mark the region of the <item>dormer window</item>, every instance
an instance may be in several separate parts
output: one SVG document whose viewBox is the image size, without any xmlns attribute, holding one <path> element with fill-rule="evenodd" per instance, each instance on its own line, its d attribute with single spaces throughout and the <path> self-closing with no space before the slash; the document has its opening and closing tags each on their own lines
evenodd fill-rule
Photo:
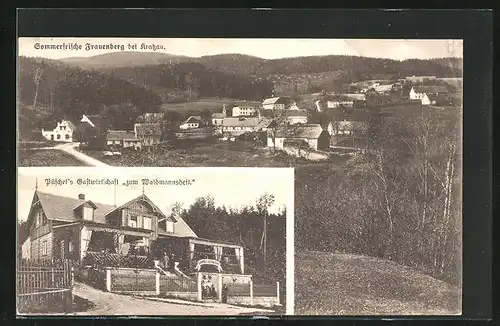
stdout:
<svg viewBox="0 0 500 326">
<path fill-rule="evenodd" d="M 92 221 L 93 219 L 94 209 L 91 207 L 87 206 L 83 206 L 83 218 L 84 220 L 88 220 Z"/>
</svg>

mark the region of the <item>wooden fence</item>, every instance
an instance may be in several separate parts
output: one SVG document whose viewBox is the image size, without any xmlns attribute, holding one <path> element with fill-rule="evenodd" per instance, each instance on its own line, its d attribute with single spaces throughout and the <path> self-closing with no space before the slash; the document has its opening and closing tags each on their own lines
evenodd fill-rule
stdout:
<svg viewBox="0 0 500 326">
<path fill-rule="evenodd" d="M 27 312 L 45 312 L 60 311 L 67 312 L 71 310 L 73 299 L 72 291 L 74 282 L 74 276 L 72 262 L 68 260 L 61 261 L 51 260 L 33 260 L 23 259 L 18 262 L 17 275 L 17 308 L 20 313 Z"/>
<path fill-rule="evenodd" d="M 165 275 L 160 275 L 160 292 L 197 292 L 198 288 L 197 281 L 193 279 L 183 278 L 176 277 L 176 278 L 169 277 Z"/>
</svg>

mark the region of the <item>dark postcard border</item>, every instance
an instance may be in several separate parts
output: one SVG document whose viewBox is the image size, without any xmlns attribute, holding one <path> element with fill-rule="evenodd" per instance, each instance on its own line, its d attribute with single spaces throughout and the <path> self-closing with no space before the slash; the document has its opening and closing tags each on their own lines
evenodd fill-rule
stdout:
<svg viewBox="0 0 500 326">
<path fill-rule="evenodd" d="M 383 10 L 193 10 L 120 10 L 98 9 L 19 9 L 17 13 L 18 25 L 17 36 L 77 37 L 195 37 L 322 38 L 448 38 L 464 39 L 464 166 L 464 222 L 463 315 L 444 319 L 487 319 L 492 317 L 491 302 L 492 285 L 491 281 L 492 169 L 492 28 L 492 12 L 477 10 L 430 11 L 426 10 L 389 11 Z M 373 319 L 367 316 L 350 318 L 334 317 L 341 319 Z M 15 246 L 15 241 L 7 241 L 5 247 Z M 6 248 L 5 252 L 16 252 L 14 247 L 10 251 Z M 304 317 L 296 316 L 285 319 L 295 319 Z M 9 284 L 2 282 L 5 290 Z M 13 225 L 6 225 L 11 231 Z"/>
</svg>

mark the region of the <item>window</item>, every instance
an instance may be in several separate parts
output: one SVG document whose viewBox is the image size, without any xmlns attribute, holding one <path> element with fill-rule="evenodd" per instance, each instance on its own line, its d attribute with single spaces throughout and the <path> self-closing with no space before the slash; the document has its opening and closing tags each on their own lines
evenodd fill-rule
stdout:
<svg viewBox="0 0 500 326">
<path fill-rule="evenodd" d="M 83 206 L 83 219 L 86 220 L 93 220 L 93 212 L 94 212 L 92 207 Z"/>
<path fill-rule="evenodd" d="M 133 227 L 136 228 L 137 226 L 137 216 L 130 216 L 129 223 L 129 227 Z"/>
<path fill-rule="evenodd" d="M 43 241 L 42 244 L 42 255 L 45 256 L 48 254 L 47 245 L 47 241 Z"/>
<path fill-rule="evenodd" d="M 168 232 L 172 232 L 173 234 L 174 230 L 174 223 L 172 221 L 168 221 L 167 219 L 166 224 L 166 231 Z"/>
<path fill-rule="evenodd" d="M 57 134 L 57 138 L 58 140 L 62 137 L 61 136 L 60 134 Z"/>
<path fill-rule="evenodd" d="M 43 221 L 43 216 L 42 212 L 37 212 L 35 218 L 35 227 L 37 228 L 41 226 Z"/>
<path fill-rule="evenodd" d="M 69 134 L 66 134 L 65 137 L 66 140 L 70 139 L 69 138 Z"/>
<path fill-rule="evenodd" d="M 149 217 L 144 217 L 144 224 L 143 228 L 146 229 L 151 230 L 152 228 L 151 218 Z"/>
</svg>

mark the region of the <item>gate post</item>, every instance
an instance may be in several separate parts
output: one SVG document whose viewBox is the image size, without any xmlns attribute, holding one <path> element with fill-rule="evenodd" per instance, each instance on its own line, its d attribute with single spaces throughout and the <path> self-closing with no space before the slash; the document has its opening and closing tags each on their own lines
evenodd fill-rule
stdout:
<svg viewBox="0 0 500 326">
<path fill-rule="evenodd" d="M 111 270 L 110 268 L 106 268 L 106 290 L 109 292 L 111 292 Z"/>
<path fill-rule="evenodd" d="M 277 299 L 279 305 L 280 303 L 280 293 L 279 280 L 277 283 Z"/>
<path fill-rule="evenodd" d="M 159 296 L 160 294 L 160 274 L 158 270 L 157 270 L 155 275 L 156 277 L 156 295 Z"/>
<path fill-rule="evenodd" d="M 219 273 L 218 278 L 218 301 L 222 302 L 222 275 L 223 274 Z"/>
<path fill-rule="evenodd" d="M 201 273 L 198 272 L 197 275 L 197 297 L 198 301 L 202 301 L 202 294 L 201 277 Z"/>
<path fill-rule="evenodd" d="M 250 282 L 250 305 L 254 306 L 253 305 L 253 280 L 251 277 L 249 284 Z"/>
</svg>

